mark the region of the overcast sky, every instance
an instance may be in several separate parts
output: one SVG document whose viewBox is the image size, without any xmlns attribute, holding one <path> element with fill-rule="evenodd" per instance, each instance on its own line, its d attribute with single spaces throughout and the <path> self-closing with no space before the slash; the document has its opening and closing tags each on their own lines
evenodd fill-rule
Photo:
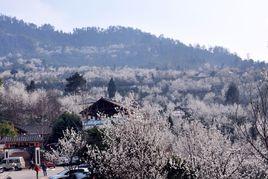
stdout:
<svg viewBox="0 0 268 179">
<path fill-rule="evenodd" d="M 232 52 L 236 52 L 244 58 L 249 54 L 250 58 L 268 61 L 268 0 L 0 0 L 0 12 L 5 15 L 14 16 L 20 19 L 40 25 L 46 23 L 50 23 L 58 29 L 65 31 L 72 31 L 73 28 L 78 27 L 93 26 L 106 27 L 112 25 L 118 25 L 134 27 L 157 35 L 164 34 L 165 37 L 171 37 L 187 44 L 200 44 L 208 47 L 217 45 L 226 47 Z"/>
</svg>

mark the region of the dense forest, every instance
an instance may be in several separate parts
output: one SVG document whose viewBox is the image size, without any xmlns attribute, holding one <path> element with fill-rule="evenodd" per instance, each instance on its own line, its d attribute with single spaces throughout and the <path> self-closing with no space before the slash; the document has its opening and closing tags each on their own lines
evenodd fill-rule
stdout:
<svg viewBox="0 0 268 179">
<path fill-rule="evenodd" d="M 115 67 L 123 66 L 149 68 L 171 69 L 183 69 L 196 68 L 208 64 L 220 67 L 236 67 L 244 69 L 253 66 L 258 67 L 262 67 L 266 64 L 250 60 L 243 60 L 235 54 L 231 53 L 226 49 L 222 47 L 214 47 L 206 48 L 199 45 L 186 45 L 179 41 L 161 36 L 158 37 L 149 33 L 142 32 L 141 30 L 128 27 L 112 26 L 106 29 L 95 27 L 87 27 L 78 29 L 74 29 L 72 33 L 65 33 L 60 31 L 56 31 L 53 26 L 46 24 L 39 27 L 34 24 L 25 22 L 17 19 L 2 15 L 0 18 L 0 54 L 2 62 L 6 58 L 10 58 L 6 61 L 12 62 L 14 57 L 18 56 L 24 58 L 35 58 L 40 59 L 44 65 L 51 66 L 79 66 L 83 65 L 98 66 L 108 66 Z"/>
</svg>

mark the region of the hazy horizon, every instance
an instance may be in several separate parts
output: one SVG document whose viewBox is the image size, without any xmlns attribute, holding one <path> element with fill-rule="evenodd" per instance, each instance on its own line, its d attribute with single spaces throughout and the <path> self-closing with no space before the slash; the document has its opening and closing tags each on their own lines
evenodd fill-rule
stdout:
<svg viewBox="0 0 268 179">
<path fill-rule="evenodd" d="M 16 0 L 1 0 L 0 13 L 40 25 L 47 23 L 51 24 L 58 30 L 62 30 L 66 32 L 71 32 L 73 28 L 93 26 L 104 28 L 117 25 L 137 28 L 143 31 L 151 33 L 158 36 L 162 34 L 166 37 L 175 39 L 187 44 L 199 44 L 207 47 L 214 46 L 222 46 L 244 58 L 250 57 L 254 59 L 268 62 L 268 36 L 267 32 L 268 28 L 268 13 L 266 13 L 267 2 L 263 0 L 254 1 L 244 0 L 232 0 L 221 1 L 205 0 L 201 2 L 191 1 L 180 1 L 170 0 L 166 1 L 156 0 L 157 1 L 148 0 L 144 2 L 140 0 L 133 2 L 128 2 L 121 0 L 107 1 L 101 0 L 96 2 L 81 0 L 75 2 L 71 1 L 37 0 L 29 0 L 28 3 Z"/>
</svg>

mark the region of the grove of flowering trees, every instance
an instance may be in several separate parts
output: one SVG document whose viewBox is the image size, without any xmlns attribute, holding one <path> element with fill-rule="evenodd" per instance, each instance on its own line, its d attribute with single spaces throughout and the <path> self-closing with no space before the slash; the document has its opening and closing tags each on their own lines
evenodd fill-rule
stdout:
<svg viewBox="0 0 268 179">
<path fill-rule="evenodd" d="M 227 134 L 223 134 L 217 125 L 206 126 L 199 120 L 183 118 L 182 116 L 172 117 L 173 125 L 171 125 L 166 115 L 158 112 L 158 108 L 151 106 L 146 106 L 134 110 L 130 115 L 124 116 L 119 116 L 110 120 L 103 126 L 99 130 L 103 135 L 101 148 L 92 144 L 87 144 L 87 150 L 83 150 L 87 154 L 86 161 L 90 166 L 91 172 L 98 178 L 166 178 L 174 176 L 179 176 L 183 178 L 262 178 L 267 176 L 267 165 L 264 158 L 260 156 L 244 138 L 237 133 L 236 139 L 232 138 Z M 75 133 L 72 129 L 72 135 L 65 135 L 71 131 L 67 130 L 62 138 L 59 142 L 61 147 L 57 151 L 53 151 L 50 155 L 56 157 L 61 155 L 69 158 L 77 151 L 84 149 L 85 143 L 81 144 L 81 134 Z M 177 169 L 170 176 L 168 167 Z M 176 160 L 182 161 L 177 165 Z M 76 136 L 80 136 L 78 140 Z M 148 111 L 149 107 L 152 110 Z"/>
<path fill-rule="evenodd" d="M 48 152 L 50 158 L 66 157 L 70 160 L 79 157 L 91 166 L 91 172 L 98 177 L 115 178 L 170 178 L 174 177 L 189 178 L 268 178 L 268 127 L 267 108 L 268 102 L 267 73 L 262 70 L 251 68 L 244 70 L 234 68 L 204 67 L 194 70 L 165 70 L 122 67 L 118 68 L 84 66 L 75 68 L 63 67 L 58 68 L 38 66 L 33 62 L 30 70 L 18 70 L 15 76 L 8 70 L 0 72 L 0 77 L 3 82 L 0 92 L 0 113 L 1 121 L 15 124 L 48 123 L 53 125 L 59 117 L 67 112 L 75 115 L 101 97 L 109 97 L 107 85 L 112 78 L 116 86 L 116 93 L 112 96 L 114 100 L 122 104 L 131 111 L 128 115 L 120 116 L 115 116 L 102 126 L 96 129 L 101 135 L 98 142 L 101 146 L 87 141 L 89 133 L 82 131 L 76 131 L 70 128 L 65 131 L 63 136 L 58 142 L 58 147 Z M 66 93 L 67 79 L 77 72 L 83 77 L 83 87 L 74 93 Z M 34 81 L 34 90 L 27 90 L 27 85 Z M 236 99 L 232 100 L 233 95 Z"/>
<path fill-rule="evenodd" d="M 167 165 L 172 154 L 172 135 L 170 135 L 170 131 L 167 124 L 161 116 L 140 111 L 135 111 L 135 114 L 131 114 L 130 116 L 125 116 L 121 117 L 114 122 L 107 125 L 104 130 L 104 137 L 103 141 L 106 145 L 106 149 L 100 149 L 95 146 L 88 146 L 89 163 L 96 168 L 97 175 L 105 176 L 109 178 L 161 178 L 164 174 L 163 168 Z"/>
</svg>

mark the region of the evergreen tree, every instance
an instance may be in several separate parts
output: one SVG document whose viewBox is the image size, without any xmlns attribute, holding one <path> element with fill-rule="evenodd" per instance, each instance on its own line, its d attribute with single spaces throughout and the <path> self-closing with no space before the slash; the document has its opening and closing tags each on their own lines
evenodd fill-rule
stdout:
<svg viewBox="0 0 268 179">
<path fill-rule="evenodd" d="M 95 127 L 85 130 L 84 135 L 85 133 L 85 138 L 87 142 L 87 144 L 93 146 L 93 145 L 99 147 L 97 148 L 104 149 L 106 147 L 107 147 L 104 141 L 103 142 L 104 136 L 104 130 L 100 128 L 96 127 Z"/>
<path fill-rule="evenodd" d="M 67 83 L 66 85 L 65 92 L 73 93 L 74 92 L 78 92 L 82 89 L 83 89 L 86 83 L 86 81 L 83 76 L 76 72 L 75 74 L 66 79 Z"/>
<path fill-rule="evenodd" d="M 229 87 L 225 94 L 225 99 L 226 97 L 225 101 L 227 104 L 231 104 L 238 103 L 239 101 L 239 92 L 238 88 L 236 84 L 232 82 L 233 83 L 230 83 Z"/>
<path fill-rule="evenodd" d="M 6 136 L 15 136 L 17 133 L 15 127 L 14 129 L 14 125 L 8 122 L 1 122 L 0 125 L 0 137 L 1 139 Z"/>
<path fill-rule="evenodd" d="M 27 92 L 33 92 L 36 88 L 35 83 L 32 79 L 30 83 L 26 88 Z"/>
<path fill-rule="evenodd" d="M 168 121 L 170 128 L 171 130 L 173 128 L 174 124 L 174 123 L 172 118 L 169 114 Z"/>
<path fill-rule="evenodd" d="M 111 78 L 108 84 L 108 92 L 109 98 L 111 98 L 115 97 L 116 90 L 116 86 L 114 82 L 113 78 Z"/>
<path fill-rule="evenodd" d="M 79 131 L 82 130 L 82 123 L 79 116 L 77 116 L 77 115 L 65 112 L 56 120 L 52 128 L 52 135 L 50 137 L 50 141 L 53 142 L 57 142 L 59 138 L 62 138 L 63 136 L 63 131 L 65 131 L 67 129 L 71 129 L 71 128 L 75 130 L 75 131 Z"/>
</svg>

